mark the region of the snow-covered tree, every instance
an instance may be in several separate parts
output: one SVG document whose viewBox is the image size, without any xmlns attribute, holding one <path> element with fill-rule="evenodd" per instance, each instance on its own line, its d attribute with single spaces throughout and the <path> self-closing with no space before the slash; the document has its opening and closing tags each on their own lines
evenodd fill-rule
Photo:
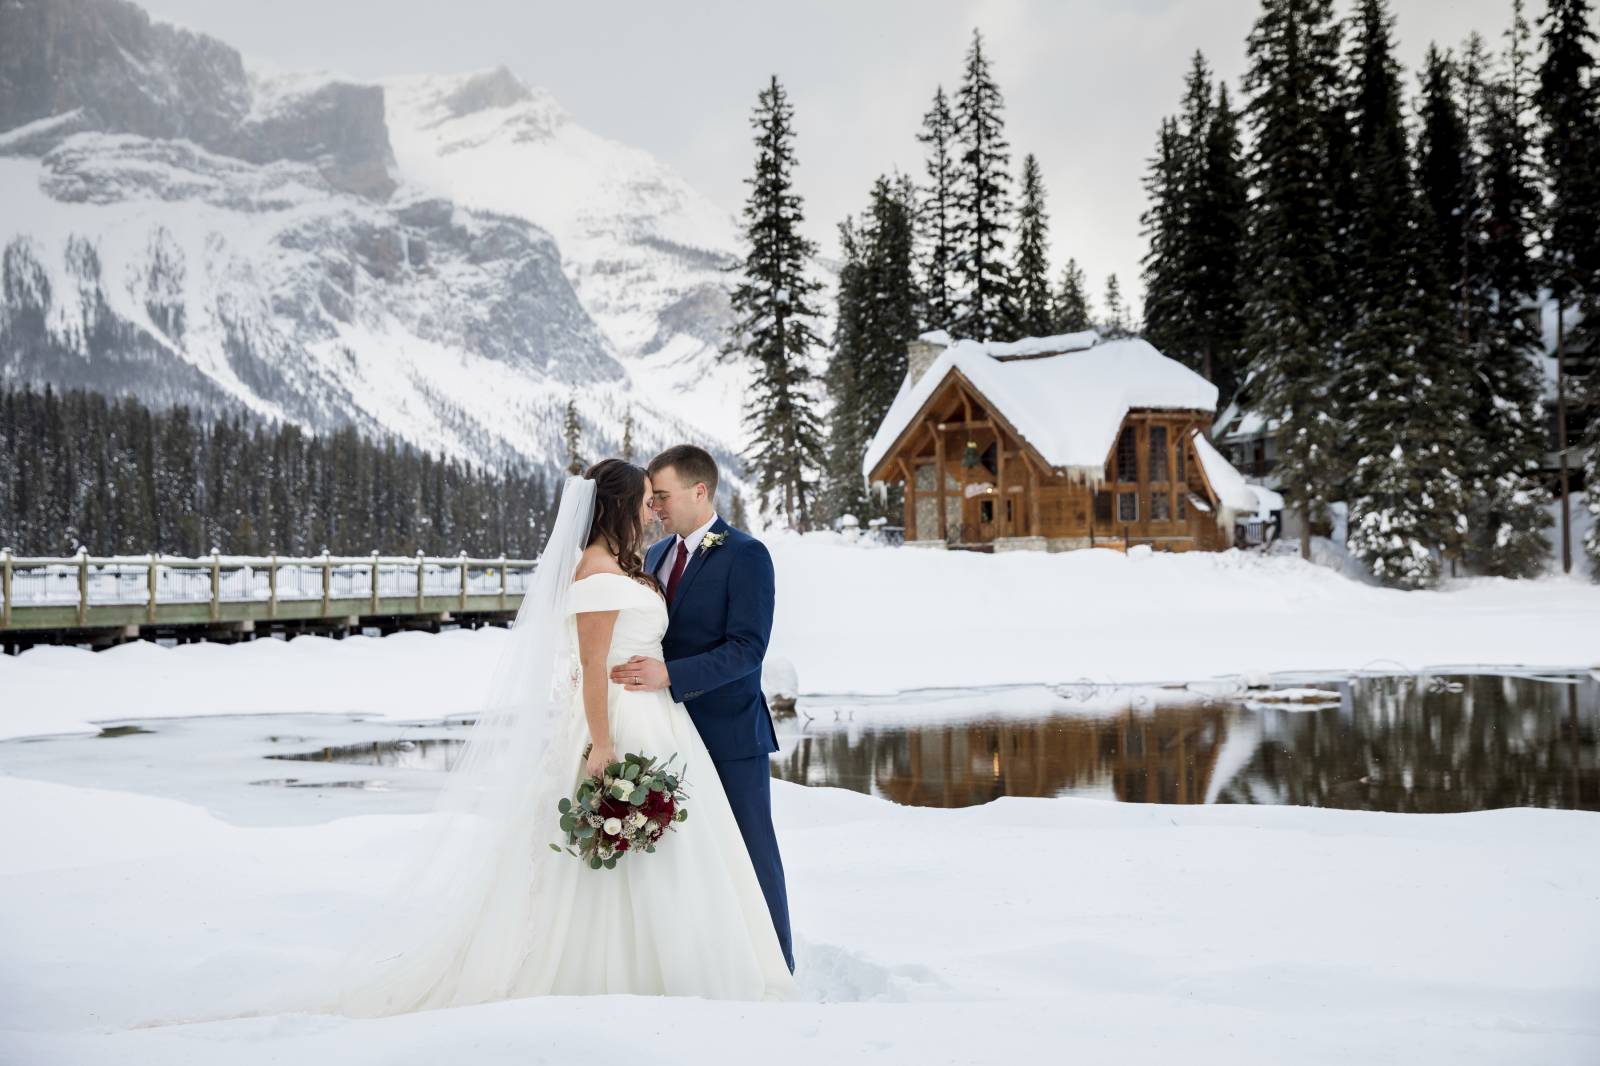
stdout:
<svg viewBox="0 0 1600 1066">
<path fill-rule="evenodd" d="M 958 337 L 989 339 L 1003 335 L 1015 320 L 1013 288 L 1006 249 L 1013 213 L 1010 193 L 1009 146 L 1004 134 L 1003 97 L 991 74 L 988 57 L 983 53 L 981 33 L 975 30 L 956 99 L 955 130 L 959 153 L 955 167 L 953 243 L 957 254 L 953 272 L 959 289 L 951 332 Z"/>
<path fill-rule="evenodd" d="M 1436 581 L 1441 559 L 1460 557 L 1466 536 L 1465 464 L 1459 450 L 1469 431 L 1460 397 L 1462 352 L 1431 252 L 1436 244 L 1412 179 L 1410 149 L 1402 120 L 1399 64 L 1394 60 L 1387 0 L 1360 0 L 1354 19 L 1350 58 L 1356 168 L 1356 209 L 1351 232 L 1352 325 L 1343 338 L 1340 383 L 1349 452 L 1356 458 L 1350 474 L 1350 548 L 1382 581 L 1405 587 L 1422 587 Z"/>
<path fill-rule="evenodd" d="M 818 315 L 811 300 L 821 285 L 806 274 L 816 246 L 802 234 L 803 202 L 793 188 L 794 150 L 793 107 L 775 75 L 759 96 L 751 118 L 757 155 L 743 216 L 748 251 L 740 268 L 743 275 L 730 294 L 734 322 L 728 350 L 750 360 L 754 372 L 745 416 L 751 440 L 745 457 L 760 494 L 763 513 L 774 507 L 791 528 L 808 529 L 816 474 L 823 465 L 823 443 L 810 358 L 819 344 L 814 325 Z"/>
<path fill-rule="evenodd" d="M 1328 52 L 1336 27 L 1328 0 L 1265 0 L 1248 38 L 1247 115 L 1252 134 L 1248 168 L 1256 194 L 1250 211 L 1247 276 L 1253 281 L 1244 312 L 1244 343 L 1251 367 L 1246 402 L 1277 420 L 1278 473 L 1287 504 L 1300 515 L 1302 555 L 1309 558 L 1312 523 L 1322 519 L 1335 474 L 1333 396 L 1337 349 L 1331 331 L 1336 276 L 1332 253 L 1334 234 L 1328 191 L 1330 145 Z"/>
<path fill-rule="evenodd" d="M 1596 41 L 1589 0 L 1550 0 L 1541 24 L 1543 51 L 1533 98 L 1543 123 L 1542 158 L 1546 191 L 1541 228 L 1543 282 L 1556 302 L 1557 350 L 1556 446 L 1561 460 L 1558 491 L 1562 507 L 1560 536 L 1563 569 L 1571 569 L 1571 555 L 1568 493 L 1570 488 L 1568 414 L 1572 401 L 1566 376 L 1566 310 L 1575 306 L 1583 312 L 1586 330 L 1593 332 L 1600 242 L 1594 237 L 1600 229 L 1600 111 L 1597 107 L 1595 63 L 1591 48 Z M 1586 491 L 1591 505 L 1600 504 L 1600 488 L 1591 483 Z"/>
<path fill-rule="evenodd" d="M 582 474 L 589 464 L 582 458 L 580 450 L 581 428 L 575 397 L 570 397 L 566 406 L 564 418 L 564 438 L 568 459 L 565 469 L 568 474 L 576 476 Z"/>
</svg>

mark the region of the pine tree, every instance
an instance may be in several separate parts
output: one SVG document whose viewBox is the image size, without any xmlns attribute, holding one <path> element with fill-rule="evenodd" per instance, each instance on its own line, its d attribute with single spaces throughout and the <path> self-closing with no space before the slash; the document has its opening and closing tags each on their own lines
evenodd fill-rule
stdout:
<svg viewBox="0 0 1600 1066">
<path fill-rule="evenodd" d="M 856 221 L 848 216 L 839 226 L 842 259 L 837 286 L 834 345 L 824 374 L 830 400 L 825 484 L 822 499 L 824 515 L 834 517 L 849 513 L 859 515 L 864 508 L 866 495 L 860 471 L 860 457 L 864 447 L 861 431 L 861 399 L 858 385 L 867 342 L 869 294 L 868 269 Z"/>
<path fill-rule="evenodd" d="M 743 212 L 749 250 L 742 265 L 742 278 L 731 293 L 734 326 L 729 349 L 752 361 L 754 374 L 746 417 L 752 443 L 746 457 L 765 511 L 776 501 L 779 512 L 792 528 L 810 528 L 814 475 L 824 463 L 820 424 L 815 408 L 812 353 L 819 345 L 814 326 L 817 314 L 810 300 L 821 284 L 807 277 L 806 269 L 815 252 L 814 243 L 801 234 L 802 200 L 793 190 L 793 109 L 776 75 L 760 94 L 751 119 L 757 151 L 754 176 L 745 180 L 751 189 Z"/>
<path fill-rule="evenodd" d="M 1187 248 L 1189 234 L 1185 200 L 1186 158 L 1178 121 L 1168 118 L 1162 120 L 1155 156 L 1151 158 L 1144 185 L 1149 205 L 1141 216 L 1142 231 L 1149 245 L 1141 262 L 1145 289 L 1144 315 L 1147 338 L 1159 351 L 1198 370 L 1199 353 L 1194 350 L 1195 328 Z M 1108 306 L 1108 316 L 1116 313 Z"/>
<path fill-rule="evenodd" d="M 956 160 L 956 128 L 954 116 L 941 86 L 937 89 L 932 107 L 924 117 L 918 140 L 927 146 L 926 172 L 928 183 L 923 189 L 917 214 L 921 287 L 924 298 L 920 319 L 928 330 L 952 328 L 956 314 L 955 270 Z"/>
<path fill-rule="evenodd" d="M 589 464 L 582 458 L 580 450 L 581 442 L 581 427 L 575 397 L 570 397 L 566 406 L 564 420 L 564 438 L 568 461 L 565 470 L 568 475 L 577 476 L 582 474 Z"/>
<path fill-rule="evenodd" d="M 861 224 L 849 218 L 840 227 L 844 262 L 840 274 L 834 350 L 828 366 L 828 386 L 833 405 L 829 421 L 827 504 L 829 513 L 866 516 L 879 509 L 868 497 L 860 468 L 866 446 L 903 383 L 907 369 L 906 346 L 917 334 L 917 310 L 920 300 L 914 272 L 915 189 L 906 179 L 878 178 Z M 898 503 L 893 492 L 885 505 L 891 509 Z"/>
<path fill-rule="evenodd" d="M 1106 289 L 1106 317 L 1103 327 L 1103 334 L 1110 339 L 1126 338 L 1131 332 L 1126 309 L 1123 301 L 1119 282 L 1115 273 L 1107 276 Z"/>
<path fill-rule="evenodd" d="M 621 458 L 626 462 L 633 463 L 635 456 L 635 447 L 633 435 L 634 421 L 630 405 L 625 414 L 623 432 L 623 438 L 621 446 Z"/>
<path fill-rule="evenodd" d="M 1045 190 L 1036 158 L 1031 152 L 1024 159 L 1021 177 L 1021 196 L 1017 218 L 1017 244 L 1014 270 L 1016 318 L 1010 331 L 1015 336 L 1045 336 L 1051 333 L 1053 310 L 1049 278 L 1048 245 L 1048 216 L 1045 204 Z"/>
<path fill-rule="evenodd" d="M 1460 443 L 1468 511 L 1467 560 L 1475 569 L 1502 576 L 1530 576 L 1540 571 L 1548 553 L 1546 496 L 1535 475 L 1542 453 L 1542 420 L 1536 355 L 1538 338 L 1523 311 L 1536 292 L 1529 246 L 1535 193 L 1529 173 L 1523 48 L 1513 40 L 1509 68 L 1499 79 L 1490 77 L 1491 60 L 1480 36 L 1472 34 L 1458 61 L 1430 47 L 1423 72 L 1418 175 L 1430 229 L 1435 268 L 1445 289 L 1464 362 L 1460 405 L 1467 411 L 1467 433 Z M 1526 23 L 1514 16 L 1513 35 L 1526 35 Z"/>
<path fill-rule="evenodd" d="M 1054 320 L 1053 331 L 1057 333 L 1076 332 L 1093 328 L 1092 314 L 1086 290 L 1085 275 L 1074 259 L 1069 259 L 1063 270 L 1054 298 Z"/>
<path fill-rule="evenodd" d="M 1466 506 L 1463 463 L 1457 449 L 1467 433 L 1459 386 L 1460 346 L 1430 251 L 1435 241 L 1412 181 L 1409 147 L 1402 122 L 1399 69 L 1392 52 L 1390 16 L 1386 0 L 1360 0 L 1351 47 L 1353 117 L 1355 121 L 1356 204 L 1351 253 L 1354 318 L 1344 340 L 1340 383 L 1350 448 L 1356 459 L 1350 478 L 1350 548 L 1383 581 L 1405 587 L 1429 586 L 1438 576 L 1441 557 L 1457 558 L 1464 547 Z"/>
<path fill-rule="evenodd" d="M 1244 173 L 1238 121 L 1225 86 L 1218 86 L 1216 102 L 1202 143 L 1197 147 L 1198 165 L 1189 209 L 1197 327 L 1201 372 L 1219 388 L 1219 404 L 1227 404 L 1236 391 L 1242 374 L 1245 294 L 1243 251 L 1246 239 L 1248 188 Z"/>
<path fill-rule="evenodd" d="M 954 275 L 960 288 L 951 332 L 958 337 L 985 340 L 1001 336 L 1015 319 L 1013 286 L 1006 256 L 1006 243 L 1012 220 L 1009 165 L 1009 145 L 1004 136 L 1003 99 L 982 49 L 982 35 L 975 29 L 957 96 L 956 137 L 961 151 L 956 163 L 953 231 L 956 256 Z"/>
<path fill-rule="evenodd" d="M 1321 58 L 1334 25 L 1327 0 L 1265 0 L 1248 39 L 1247 112 L 1253 135 L 1248 165 L 1256 195 L 1249 218 L 1249 277 L 1254 281 L 1243 311 L 1250 377 L 1244 389 L 1246 403 L 1277 423 L 1278 477 L 1288 505 L 1300 516 L 1302 556 L 1309 558 L 1312 524 L 1322 520 L 1334 474 L 1332 388 L 1337 349 L 1330 335 L 1330 294 L 1336 278 L 1332 261 L 1333 221 L 1323 194 L 1329 162 L 1327 78 Z"/>
<path fill-rule="evenodd" d="M 1588 0 L 1551 0 L 1541 22 L 1543 53 L 1533 100 L 1543 121 L 1542 158 L 1546 190 L 1545 207 L 1541 221 L 1543 281 L 1556 304 L 1557 334 L 1556 444 L 1559 460 L 1560 535 L 1563 571 L 1571 571 L 1569 496 L 1570 485 L 1568 415 L 1571 402 L 1566 374 L 1566 311 L 1578 306 L 1588 320 L 1596 292 L 1596 259 L 1600 252 L 1595 236 L 1600 229 L 1600 135 L 1597 114 L 1594 59 L 1589 48 L 1595 41 Z M 1587 494 L 1590 507 L 1600 506 L 1600 489 L 1591 482 Z"/>
</svg>

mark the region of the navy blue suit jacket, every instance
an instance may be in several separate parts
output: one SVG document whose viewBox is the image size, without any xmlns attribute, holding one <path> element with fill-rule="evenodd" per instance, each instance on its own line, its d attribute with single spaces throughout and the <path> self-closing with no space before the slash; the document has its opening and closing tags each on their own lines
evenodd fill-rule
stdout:
<svg viewBox="0 0 1600 1066">
<path fill-rule="evenodd" d="M 775 598 L 774 568 L 765 544 L 718 518 L 708 532 L 725 534 L 725 540 L 709 550 L 703 543 L 688 560 L 669 610 L 669 623 L 662 643 L 673 699 L 685 704 L 713 760 L 729 760 L 767 754 L 779 750 L 770 713 L 761 688 L 761 669 L 771 630 Z M 645 569 L 654 575 L 677 538 L 669 535 L 646 551 Z"/>
</svg>

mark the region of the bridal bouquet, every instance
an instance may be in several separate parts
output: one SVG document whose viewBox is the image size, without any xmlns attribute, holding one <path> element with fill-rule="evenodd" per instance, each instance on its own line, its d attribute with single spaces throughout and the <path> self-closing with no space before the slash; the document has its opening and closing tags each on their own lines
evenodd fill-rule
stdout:
<svg viewBox="0 0 1600 1066">
<path fill-rule="evenodd" d="M 575 796 L 559 800 L 560 827 L 566 838 L 566 847 L 551 843 L 552 850 L 566 852 L 587 862 L 592 869 L 614 868 L 621 855 L 630 851 L 655 852 L 658 841 L 671 826 L 688 818 L 682 774 L 669 768 L 676 754 L 664 761 L 631 753 L 606 767 L 602 776 L 587 778 L 579 787 Z"/>
</svg>

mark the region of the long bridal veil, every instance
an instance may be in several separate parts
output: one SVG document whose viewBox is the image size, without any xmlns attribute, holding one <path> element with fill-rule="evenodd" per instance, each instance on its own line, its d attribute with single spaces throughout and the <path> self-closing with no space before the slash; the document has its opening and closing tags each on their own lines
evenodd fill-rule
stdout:
<svg viewBox="0 0 1600 1066">
<path fill-rule="evenodd" d="M 528 908 L 533 897 L 534 856 L 548 857 L 546 841 L 556 838 L 555 804 L 577 767 L 554 766 L 571 755 L 550 743 L 569 710 L 577 681 L 577 653 L 565 606 L 575 569 L 586 544 L 594 510 L 595 482 L 575 475 L 565 481 L 554 525 L 466 739 L 437 798 L 432 837 L 374 914 L 375 924 L 335 969 L 337 994 L 330 1008 L 347 1015 L 374 1015 L 493 1000 L 505 996 L 530 949 Z"/>
<path fill-rule="evenodd" d="M 503 999 L 534 945 L 528 939 L 536 858 L 558 836 L 555 805 L 579 767 L 563 765 L 573 752 L 551 742 L 569 715 L 578 666 L 574 635 L 565 611 L 566 598 L 593 519 L 595 482 L 576 475 L 565 480 L 554 525 L 481 698 L 466 705 L 475 718 L 438 794 L 409 861 L 331 964 L 274 977 L 265 987 L 235 993 L 248 999 L 249 1009 L 225 1017 L 260 1016 L 295 1011 L 374 1016 Z"/>
</svg>

